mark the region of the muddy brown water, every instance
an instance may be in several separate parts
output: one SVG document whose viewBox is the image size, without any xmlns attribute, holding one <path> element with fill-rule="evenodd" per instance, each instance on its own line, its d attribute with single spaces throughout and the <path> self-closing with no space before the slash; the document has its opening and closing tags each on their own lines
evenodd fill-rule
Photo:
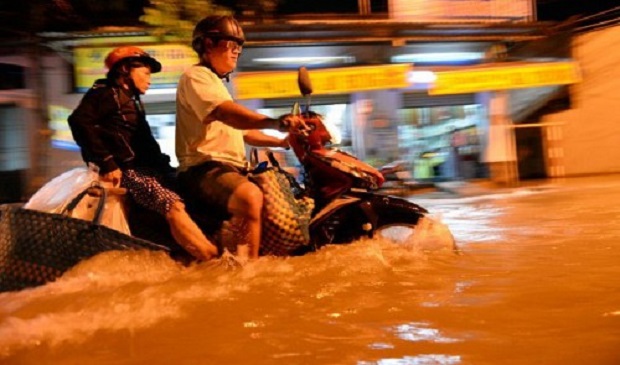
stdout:
<svg viewBox="0 0 620 365">
<path fill-rule="evenodd" d="M 446 250 L 427 250 L 442 234 L 430 232 L 400 245 L 381 239 L 368 240 L 345 246 L 329 247 L 317 253 L 297 258 L 263 258 L 235 270 L 218 261 L 184 268 L 160 253 L 107 253 L 84 262 L 56 282 L 21 292 L 0 294 L 0 364 L 352 364 L 361 365 L 478 364 L 620 364 L 620 178 L 577 179 L 549 184 L 542 188 L 524 188 L 498 194 L 468 198 L 434 199 L 423 195 L 414 198 L 450 228 L 462 253 L 458 255 Z"/>
</svg>

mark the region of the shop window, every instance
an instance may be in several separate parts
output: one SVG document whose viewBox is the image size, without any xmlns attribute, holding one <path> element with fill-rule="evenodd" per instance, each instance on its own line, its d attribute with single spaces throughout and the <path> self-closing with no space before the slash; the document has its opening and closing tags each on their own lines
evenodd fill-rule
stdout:
<svg viewBox="0 0 620 365">
<path fill-rule="evenodd" d="M 415 109 L 411 108 L 409 109 L 401 109 L 400 112 L 400 119 L 401 119 L 403 123 L 402 122 L 403 125 L 412 126 L 416 126 L 420 124 L 420 109 L 415 108 Z"/>
<path fill-rule="evenodd" d="M 10 64 L 0 63 L 0 90 L 24 89 L 26 84 L 25 81 L 25 68 L 17 65 Z"/>
<path fill-rule="evenodd" d="M 481 141 L 480 135 L 481 131 L 480 127 L 484 119 L 482 107 L 476 104 L 469 105 L 434 106 L 400 109 L 399 114 L 401 122 L 398 128 L 398 146 L 402 159 L 411 162 L 414 178 L 421 180 L 432 180 L 436 181 L 482 177 L 483 173 L 480 167 Z"/>
</svg>

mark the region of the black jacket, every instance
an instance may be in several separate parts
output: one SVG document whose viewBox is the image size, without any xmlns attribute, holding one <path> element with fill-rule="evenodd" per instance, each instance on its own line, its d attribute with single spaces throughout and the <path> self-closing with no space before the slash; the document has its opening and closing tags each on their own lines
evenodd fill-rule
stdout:
<svg viewBox="0 0 620 365">
<path fill-rule="evenodd" d="M 81 149 L 82 156 L 85 162 L 91 162 L 98 166 L 102 175 L 118 168 L 122 170 L 131 168 L 150 167 L 167 172 L 171 169 L 169 156 L 162 153 L 159 145 L 153 136 L 144 114 L 142 104 L 137 100 L 126 90 L 110 85 L 104 80 L 97 80 L 93 86 L 84 96 L 78 106 L 68 118 L 73 137 Z"/>
</svg>

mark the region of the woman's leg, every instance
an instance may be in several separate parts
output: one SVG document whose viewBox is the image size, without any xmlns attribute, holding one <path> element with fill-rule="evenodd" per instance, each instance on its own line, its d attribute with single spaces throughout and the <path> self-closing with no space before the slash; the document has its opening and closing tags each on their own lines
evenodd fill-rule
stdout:
<svg viewBox="0 0 620 365">
<path fill-rule="evenodd" d="M 128 170 L 123 172 L 122 186 L 126 187 L 136 203 L 148 209 L 155 211 L 164 216 L 169 224 L 172 235 L 176 242 L 196 258 L 200 260 L 208 260 L 217 256 L 218 252 L 217 247 L 207 238 L 199 227 L 188 214 L 182 201 L 178 194 L 163 185 L 154 172 L 144 169 L 142 170 Z"/>
<path fill-rule="evenodd" d="M 169 224 L 173 238 L 187 251 L 199 260 L 208 260 L 217 257 L 218 253 L 217 247 L 206 237 L 202 231 L 185 210 L 185 205 L 180 201 L 176 201 L 171 207 L 165 217 Z"/>
</svg>

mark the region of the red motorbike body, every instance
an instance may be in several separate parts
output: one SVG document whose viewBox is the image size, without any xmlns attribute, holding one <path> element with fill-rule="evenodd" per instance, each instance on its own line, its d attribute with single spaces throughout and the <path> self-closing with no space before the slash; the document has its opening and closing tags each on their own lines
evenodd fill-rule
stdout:
<svg viewBox="0 0 620 365">
<path fill-rule="evenodd" d="M 313 112 L 306 112 L 303 116 L 306 123 L 310 130 L 304 133 L 291 131 L 289 142 L 295 154 L 304 167 L 306 174 L 309 178 L 310 188 L 313 192 L 313 196 L 320 202 L 330 200 L 353 188 L 376 190 L 382 185 L 385 179 L 381 172 L 352 155 L 338 149 L 325 147 L 331 140 L 331 136 L 323 123 L 320 115 Z"/>
</svg>

